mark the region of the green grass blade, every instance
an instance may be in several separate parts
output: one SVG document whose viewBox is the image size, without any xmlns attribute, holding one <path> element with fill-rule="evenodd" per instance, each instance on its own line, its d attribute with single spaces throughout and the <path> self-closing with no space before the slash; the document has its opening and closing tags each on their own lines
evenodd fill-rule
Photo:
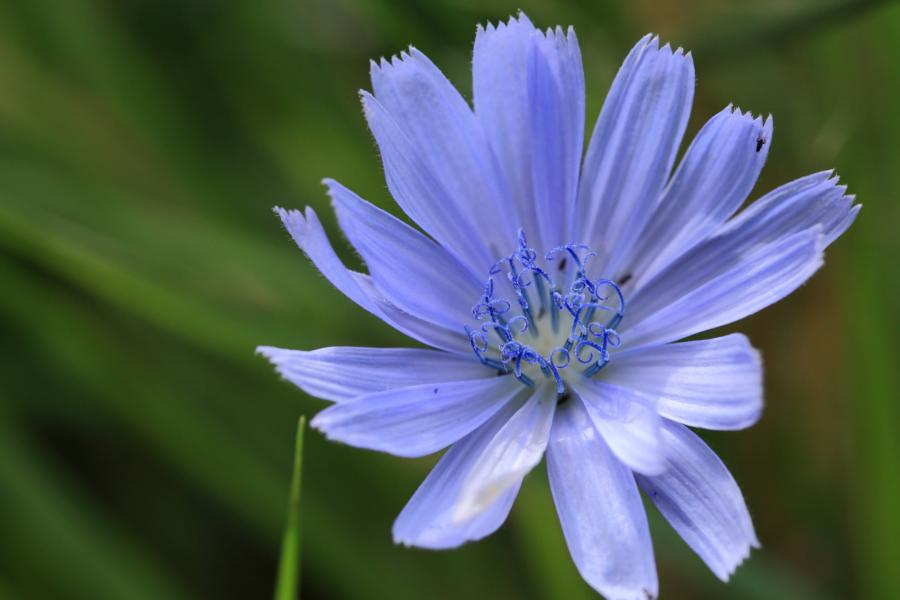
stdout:
<svg viewBox="0 0 900 600">
<path fill-rule="evenodd" d="M 303 440 L 305 421 L 305 417 L 301 415 L 298 421 L 292 474 L 285 529 L 283 537 L 274 600 L 296 600 L 299 595 L 301 540 L 300 497 L 301 491 Z"/>
</svg>

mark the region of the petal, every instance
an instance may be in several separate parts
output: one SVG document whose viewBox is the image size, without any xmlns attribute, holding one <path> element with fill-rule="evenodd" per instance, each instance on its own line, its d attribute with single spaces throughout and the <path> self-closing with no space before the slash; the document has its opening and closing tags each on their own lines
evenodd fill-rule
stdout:
<svg viewBox="0 0 900 600">
<path fill-rule="evenodd" d="M 480 273 L 487 270 L 501 252 L 515 243 L 516 224 L 509 219 L 512 203 L 502 175 L 478 122 L 465 100 L 437 68 L 420 52 L 412 48 L 389 62 L 372 63 L 371 75 L 375 98 L 363 93 L 365 113 L 382 153 L 388 184 L 396 200 L 418 224 L 442 244 L 466 259 L 473 271 Z"/>
<path fill-rule="evenodd" d="M 473 87 L 475 112 L 498 159 L 514 199 L 520 224 L 531 238 L 539 241 L 538 247 L 551 248 L 570 241 L 568 227 L 574 205 L 584 132 L 584 78 L 579 47 L 573 30 L 564 31 L 560 28 L 543 33 L 535 29 L 525 15 L 521 13 L 507 22 L 478 28 L 473 55 Z"/>
<path fill-rule="evenodd" d="M 595 427 L 614 454 L 631 469 L 638 472 L 653 474 L 660 472 L 664 468 L 665 460 L 660 435 L 661 420 L 654 405 L 654 399 L 629 389 L 606 382 L 605 377 L 603 381 L 580 378 L 569 383 L 582 400 Z"/>
<path fill-rule="evenodd" d="M 464 483 L 454 511 L 454 521 L 466 521 L 476 517 L 488 509 L 509 490 L 518 487 L 524 477 L 540 462 L 547 445 L 557 400 L 556 387 L 550 383 L 539 386 L 529 399 L 508 421 L 481 452 Z"/>
<path fill-rule="evenodd" d="M 368 294 L 383 315 L 384 320 L 390 324 L 396 329 L 435 348 L 470 357 L 472 353 L 471 343 L 466 335 L 460 335 L 460 328 L 447 329 L 409 314 L 399 309 L 382 297 L 380 293 L 375 287 L 370 276 L 361 273 L 350 272 L 357 285 Z"/>
<path fill-rule="evenodd" d="M 367 293 L 357 285 L 352 276 L 334 252 L 317 215 L 311 207 L 307 207 L 304 214 L 297 210 L 286 210 L 277 206 L 274 211 L 281 219 L 285 227 L 297 244 L 325 277 L 339 290 L 358 305 L 377 316 L 383 317 L 377 305 Z"/>
<path fill-rule="evenodd" d="M 821 227 L 817 226 L 777 241 L 763 244 L 759 246 L 744 244 L 740 237 L 729 235 L 713 238 L 687 253 L 636 293 L 628 305 L 621 330 L 622 344 L 632 348 L 676 340 L 739 320 L 785 297 L 805 282 L 823 263 L 824 240 Z"/>
<path fill-rule="evenodd" d="M 571 27 L 565 35 L 559 26 L 555 31 L 548 30 L 546 34 L 535 36 L 528 62 L 528 86 L 532 147 L 534 151 L 532 173 L 536 211 L 543 247 L 549 249 L 571 242 L 571 224 L 574 213 L 584 132 L 584 79 L 580 51 L 574 31 Z"/>
<path fill-rule="evenodd" d="M 337 182 L 325 180 L 341 227 L 368 266 L 374 284 L 389 302 L 408 313 L 450 329 L 461 329 L 471 318 L 471 307 L 480 296 L 484 283 L 480 281 L 455 258 L 419 232 L 361 198 Z"/>
<path fill-rule="evenodd" d="M 604 380 L 656 398 L 656 409 L 661 416 L 691 426 L 722 430 L 733 430 L 748 427 L 758 420 L 763 407 L 762 368 L 759 354 L 742 334 L 734 334 L 718 338 L 648 347 L 618 353 L 604 370 Z"/>
<path fill-rule="evenodd" d="M 292 350 L 260 346 L 256 351 L 268 359 L 283 377 L 312 396 L 336 402 L 344 402 L 360 396 L 394 389 L 443 382 L 496 377 L 496 373 L 486 368 L 472 357 L 425 349 L 347 347 L 331 347 L 308 351 Z"/>
<path fill-rule="evenodd" d="M 660 205 L 637 244 L 634 257 L 626 261 L 634 277 L 632 287 L 637 288 L 668 264 L 693 246 L 712 235 L 742 204 L 752 189 L 765 162 L 772 138 L 772 121 L 770 117 L 764 122 L 729 106 L 707 122 L 690 145 L 675 174 L 665 189 Z"/>
<path fill-rule="evenodd" d="M 547 456 L 548 471 L 551 490 L 570 553 L 582 577 L 596 590 L 611 600 L 652 598 L 657 596 L 658 586 L 654 557 L 645 512 L 631 471 L 615 457 L 595 429 L 581 402 L 573 399 L 559 406 L 553 426 Z"/>
<path fill-rule="evenodd" d="M 310 424 L 324 433 L 328 439 L 342 442 L 349 445 L 376 450 L 404 457 L 418 457 L 436 452 L 465 436 L 497 412 L 501 407 L 523 391 L 523 386 L 512 376 L 421 385 L 370 394 L 345 402 L 333 405 L 317 414 Z"/>
<path fill-rule="evenodd" d="M 451 352 L 468 354 L 471 350 L 467 337 L 459 330 L 449 330 L 409 315 L 399 310 L 381 297 L 371 284 L 368 277 L 348 270 L 335 253 L 320 222 L 312 208 L 307 207 L 305 214 L 295 210 L 287 210 L 275 207 L 276 212 L 295 241 L 323 275 L 340 291 L 363 308 L 401 332 L 428 345 Z"/>
<path fill-rule="evenodd" d="M 629 331 L 622 343 L 634 345 L 671 341 L 740 319 L 784 297 L 805 281 L 822 262 L 821 251 L 849 227 L 860 209 L 831 172 L 822 172 L 791 182 L 769 193 L 722 226 L 715 236 L 695 247 L 677 259 L 630 297 L 622 333 Z M 809 239 L 817 236 L 816 231 L 821 232 L 816 243 Z"/>
<path fill-rule="evenodd" d="M 530 127 L 532 107 L 530 103 L 527 71 L 528 59 L 536 29 L 522 12 L 518 17 L 497 25 L 478 26 L 473 51 L 473 102 L 476 116 L 497 159 L 515 202 L 516 215 L 522 227 L 535 240 L 539 236 L 532 178 L 535 149 L 532 144 Z"/>
<path fill-rule="evenodd" d="M 507 489 L 479 514 L 466 521 L 454 519 L 455 509 L 463 484 L 482 454 L 518 408 L 517 403 L 510 403 L 480 427 L 453 445 L 443 456 L 403 509 L 395 522 L 392 530 L 395 543 L 432 549 L 443 549 L 456 547 L 468 541 L 480 539 L 494 532 L 506 519 L 518 491 L 521 480 Z"/>
<path fill-rule="evenodd" d="M 747 243 L 760 244 L 778 239 L 817 225 L 822 227 L 826 247 L 846 231 L 855 219 L 861 207 L 853 204 L 855 197 L 846 195 L 846 186 L 839 185 L 839 178 L 830 171 L 824 171 L 790 182 L 774 190 L 752 204 L 724 226 L 716 235 L 722 236 L 729 235 L 739 236 Z"/>
<path fill-rule="evenodd" d="M 640 486 L 653 501 L 663 515 L 687 543 L 706 563 L 716 576 L 725 581 L 748 556 L 751 548 L 760 548 L 751 519 L 740 490 L 724 464 L 704 442 L 684 426 L 668 421 L 664 426 L 663 433 L 669 457 L 667 469 L 663 474 L 655 476 L 636 475 Z"/>
<path fill-rule="evenodd" d="M 576 211 L 577 241 L 590 245 L 598 254 L 595 266 L 602 275 L 619 280 L 618 271 L 659 202 L 663 188 L 669 176 L 690 112 L 694 86 L 694 69 L 690 54 L 684 55 L 680 47 L 674 54 L 668 45 L 660 49 L 658 38 L 646 36 L 630 52 L 613 82 L 590 141 L 583 167 Z"/>
</svg>

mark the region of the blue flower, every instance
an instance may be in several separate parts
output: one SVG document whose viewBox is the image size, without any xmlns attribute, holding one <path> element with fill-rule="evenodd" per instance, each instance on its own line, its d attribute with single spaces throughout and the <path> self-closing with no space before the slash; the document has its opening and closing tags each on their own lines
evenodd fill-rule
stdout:
<svg viewBox="0 0 900 600">
<path fill-rule="evenodd" d="M 343 232 L 367 264 L 369 275 L 348 270 L 335 254 L 314 211 L 277 210 L 290 234 L 325 277 L 354 302 L 430 349 L 336 347 L 307 351 L 259 348 L 284 377 L 308 393 L 334 403 L 312 421 L 329 439 L 409 458 L 448 449 L 398 517 L 392 531 L 397 543 L 428 548 L 450 548 L 491 534 L 504 522 L 524 477 L 545 457 L 551 490 L 569 550 L 583 578 L 610 599 L 656 597 L 659 584 L 640 489 L 717 576 L 725 581 L 758 543 L 741 491 L 723 463 L 688 427 L 735 431 L 755 423 L 763 405 L 760 357 L 743 335 L 678 341 L 749 316 L 799 288 L 822 264 L 824 249 L 851 225 L 859 209 L 830 171 L 789 182 L 738 212 L 754 185 L 771 146 L 773 123 L 729 106 L 708 121 L 673 168 L 691 108 L 695 77 L 691 56 L 647 35 L 631 50 L 611 86 L 583 159 L 584 83 L 580 52 L 573 30 L 536 30 L 523 14 L 506 23 L 478 29 L 474 49 L 474 110 L 432 63 L 416 49 L 371 65 L 373 93 L 361 92 L 364 113 L 378 145 L 390 194 L 424 233 L 382 211 L 333 180 L 325 181 Z"/>
</svg>

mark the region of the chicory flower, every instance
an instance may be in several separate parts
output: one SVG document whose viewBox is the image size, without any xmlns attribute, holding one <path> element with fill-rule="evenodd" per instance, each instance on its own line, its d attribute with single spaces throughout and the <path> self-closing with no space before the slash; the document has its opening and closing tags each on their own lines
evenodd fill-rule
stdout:
<svg viewBox="0 0 900 600">
<path fill-rule="evenodd" d="M 796 290 L 822 265 L 824 249 L 848 228 L 859 210 L 831 172 L 813 174 L 780 187 L 738 212 L 756 182 L 772 142 L 772 122 L 729 106 L 708 120 L 674 168 L 691 107 L 695 78 L 691 56 L 647 35 L 629 52 L 610 89 L 583 158 L 585 85 L 580 52 L 573 29 L 536 30 L 523 14 L 502 24 L 478 29 L 474 49 L 474 108 L 432 63 L 415 48 L 371 66 L 373 93 L 360 92 L 365 115 L 378 146 L 391 195 L 421 231 L 382 211 L 333 180 L 325 180 L 341 229 L 366 263 L 368 274 L 348 270 L 335 254 L 314 211 L 277 210 L 290 234 L 324 276 L 355 303 L 430 349 L 334 347 L 308 351 L 259 348 L 284 377 L 312 395 L 333 402 L 312 421 L 331 440 L 412 458 L 448 449 L 396 520 L 392 532 L 397 543 L 427 548 L 451 548 L 492 533 L 505 521 L 524 477 L 546 456 L 550 487 L 570 553 L 585 581 L 609 599 L 654 598 L 659 589 L 641 489 L 716 575 L 725 581 L 758 543 L 742 494 L 726 467 L 690 428 L 733 430 L 750 426 L 760 417 L 763 403 L 761 359 L 743 335 L 679 341 L 748 316 Z"/>
</svg>

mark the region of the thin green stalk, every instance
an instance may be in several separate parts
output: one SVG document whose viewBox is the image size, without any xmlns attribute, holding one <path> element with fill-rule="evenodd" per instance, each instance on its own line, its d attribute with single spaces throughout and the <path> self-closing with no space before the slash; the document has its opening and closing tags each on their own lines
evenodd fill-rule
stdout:
<svg viewBox="0 0 900 600">
<path fill-rule="evenodd" d="M 298 420 L 293 467 L 285 530 L 283 535 L 276 587 L 274 596 L 275 600 L 295 600 L 299 598 L 301 542 L 300 496 L 301 492 L 303 441 L 305 422 L 305 417 L 301 415 Z"/>
</svg>

